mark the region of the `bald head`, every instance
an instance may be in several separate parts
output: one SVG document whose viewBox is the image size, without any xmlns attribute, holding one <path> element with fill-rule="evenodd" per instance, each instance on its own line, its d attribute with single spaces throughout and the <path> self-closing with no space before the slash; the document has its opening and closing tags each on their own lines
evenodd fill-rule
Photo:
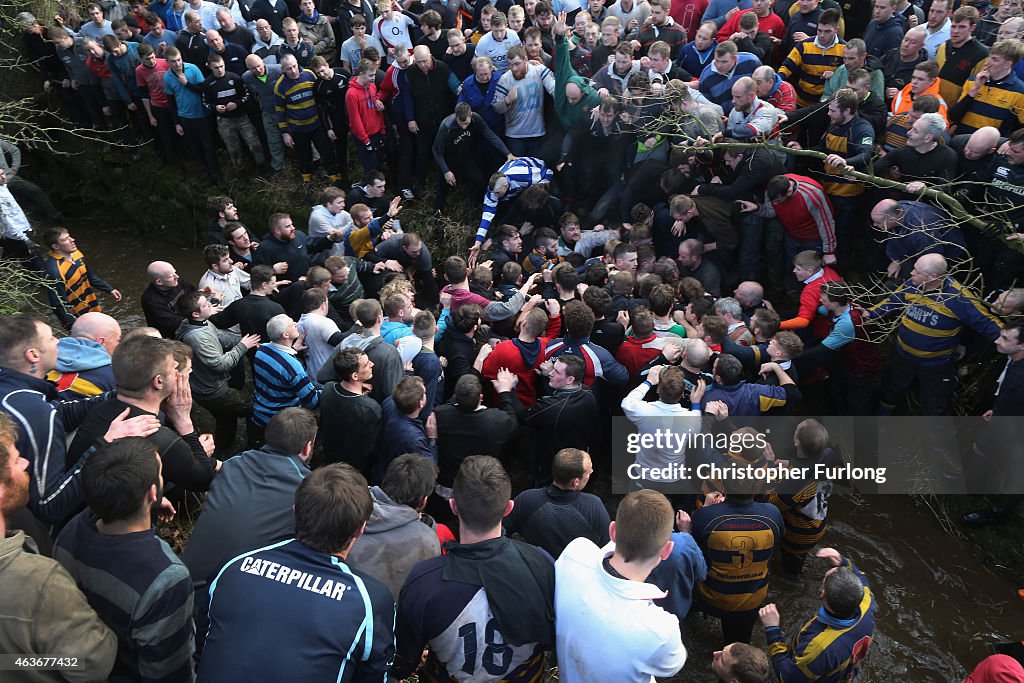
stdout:
<svg viewBox="0 0 1024 683">
<path fill-rule="evenodd" d="M 964 148 L 964 156 L 969 160 L 975 161 L 980 160 L 994 153 L 998 145 L 1000 138 L 1000 133 L 998 129 L 990 126 L 986 126 L 978 129 L 971 134 Z"/>
<path fill-rule="evenodd" d="M 744 281 L 737 286 L 734 292 L 734 296 L 741 306 L 748 308 L 760 305 L 763 302 L 764 292 L 763 286 L 759 283 L 754 281 Z"/>
<path fill-rule="evenodd" d="M 901 207 L 897 201 L 892 199 L 883 199 L 875 205 L 871 212 L 871 218 L 875 226 L 884 230 L 894 227 L 892 221 L 899 218 L 902 213 Z"/>
<path fill-rule="evenodd" d="M 927 254 L 917 259 L 914 268 L 918 271 L 934 278 L 942 276 L 946 274 L 948 267 L 946 259 L 940 254 Z"/>
<path fill-rule="evenodd" d="M 691 338 L 684 340 L 684 356 L 683 361 L 689 366 L 693 368 L 703 368 L 707 363 L 710 358 L 711 352 L 706 342 L 702 339 Z"/>
<path fill-rule="evenodd" d="M 776 73 L 772 67 L 764 65 L 755 69 L 752 75 L 752 77 L 756 85 L 758 97 L 767 98 L 770 94 L 775 84 Z"/>
<path fill-rule="evenodd" d="M 152 280 L 165 277 L 170 273 L 174 272 L 174 267 L 170 263 L 163 261 L 153 261 L 147 268 L 147 276 Z"/>
<path fill-rule="evenodd" d="M 173 265 L 164 261 L 154 261 L 147 267 L 147 274 L 155 287 L 160 290 L 166 291 L 175 288 L 179 283 L 177 274 Z"/>
<path fill-rule="evenodd" d="M 744 93 L 752 93 L 755 89 L 755 82 L 753 78 L 748 76 L 745 76 L 738 79 L 733 85 L 732 90 L 734 97 L 737 92 Z"/>
<path fill-rule="evenodd" d="M 207 31 L 205 35 L 208 44 L 216 51 L 222 51 L 224 48 L 224 41 L 219 31 L 211 29 Z"/>
<path fill-rule="evenodd" d="M 414 48 L 412 54 L 413 62 L 420 71 L 427 74 L 434 66 L 434 61 L 429 48 L 424 45 L 419 45 Z"/>
<path fill-rule="evenodd" d="M 912 39 L 919 40 L 923 42 L 928 36 L 927 29 L 923 26 L 918 26 L 908 30 L 905 35 L 909 35 Z"/>
<path fill-rule="evenodd" d="M 1016 288 L 1005 291 L 998 296 L 993 305 L 993 310 L 999 315 L 1005 316 L 1016 315 L 1024 312 L 1024 288 Z"/>
<path fill-rule="evenodd" d="M 1019 39 L 1024 37 L 1024 17 L 1020 16 L 1016 16 L 1005 20 L 1001 25 L 997 33 L 996 42 L 1011 39 Z"/>
<path fill-rule="evenodd" d="M 575 82 L 571 82 L 566 85 L 565 95 L 568 101 L 571 105 L 576 105 L 582 100 L 583 92 L 579 86 Z"/>
<path fill-rule="evenodd" d="M 71 337 L 87 339 L 101 344 L 111 356 L 121 339 L 121 327 L 117 320 L 106 314 L 98 312 L 88 312 L 77 319 L 71 329 Z"/>
</svg>

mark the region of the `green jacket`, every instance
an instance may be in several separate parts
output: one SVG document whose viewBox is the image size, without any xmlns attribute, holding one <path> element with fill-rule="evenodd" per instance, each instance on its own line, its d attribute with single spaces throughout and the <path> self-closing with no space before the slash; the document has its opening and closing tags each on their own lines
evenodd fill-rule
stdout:
<svg viewBox="0 0 1024 683">
<path fill-rule="evenodd" d="M 846 64 L 842 64 L 835 70 L 833 74 L 825 83 L 821 102 L 829 101 L 837 90 L 847 87 L 848 79 Z M 869 55 L 868 61 L 865 66 L 869 71 L 871 78 L 870 91 L 885 99 L 885 81 L 881 66 L 877 59 Z"/>
<path fill-rule="evenodd" d="M 588 116 L 591 109 L 599 105 L 600 99 L 596 91 L 589 83 L 588 79 L 583 78 L 572 68 L 569 52 L 568 40 L 564 35 L 556 39 L 555 58 L 554 56 L 556 84 L 554 96 L 556 112 L 565 132 L 571 130 L 583 116 Z M 584 93 L 582 99 L 575 105 L 569 103 L 565 93 L 568 83 L 576 83 Z"/>
<path fill-rule="evenodd" d="M 0 539 L 0 652 L 30 656 L 41 655 L 72 658 L 75 666 L 61 670 L 21 669 L 16 680 L 31 683 L 57 681 L 81 681 L 85 683 L 106 680 L 114 665 L 117 652 L 117 638 L 92 609 L 70 575 L 54 560 L 35 553 L 34 543 L 27 539 L 23 531 L 16 531 L 9 537 Z"/>
</svg>

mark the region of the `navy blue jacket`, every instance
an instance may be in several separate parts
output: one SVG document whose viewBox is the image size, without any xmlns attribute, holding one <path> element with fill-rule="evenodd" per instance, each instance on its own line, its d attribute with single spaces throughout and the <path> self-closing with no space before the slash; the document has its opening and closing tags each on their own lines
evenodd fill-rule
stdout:
<svg viewBox="0 0 1024 683">
<path fill-rule="evenodd" d="M 293 282 L 307 273 L 312 262 L 311 255 L 331 248 L 335 244 L 326 237 L 312 237 L 300 230 L 296 230 L 294 238 L 291 242 L 284 242 L 276 238 L 269 232 L 263 237 L 253 259 L 253 265 L 271 265 L 283 261 L 288 262 L 288 269 L 284 277 Z"/>
<path fill-rule="evenodd" d="M 354 682 L 383 681 L 394 653 L 395 606 L 390 591 L 380 582 L 348 566 L 344 560 L 322 553 L 292 539 L 242 554 L 226 564 L 210 587 L 209 629 L 196 681 L 323 681 Z"/>
<path fill-rule="evenodd" d="M 488 83 L 485 94 L 477 84 L 475 75 L 471 75 L 463 81 L 462 88 L 457 100 L 458 103 L 466 102 L 470 105 L 473 111 L 481 116 L 486 124 L 499 136 L 503 134 L 505 129 L 505 122 L 504 115 L 497 112 L 492 105 L 499 78 L 495 73 Z"/>
<path fill-rule="evenodd" d="M 84 501 L 79 474 L 83 463 L 92 449 L 87 450 L 73 466 L 65 471 L 66 442 L 64 433 L 76 430 L 91 408 L 105 399 L 101 397 L 72 401 L 60 401 L 55 386 L 45 380 L 6 368 L 0 368 L 0 409 L 9 414 L 19 427 L 16 446 L 21 456 L 28 460 L 30 478 L 28 507 L 33 514 L 45 523 L 57 524 L 81 507 Z"/>
<path fill-rule="evenodd" d="M 891 50 L 900 46 L 904 33 L 903 20 L 897 15 L 893 15 L 890 19 L 880 24 L 873 20 L 869 22 L 864 32 L 863 37 L 868 49 L 869 54 L 880 59 Z"/>
<path fill-rule="evenodd" d="M 430 443 L 426 434 L 424 424 L 417 418 L 410 417 L 399 412 L 392 397 L 388 396 L 382 404 L 382 414 L 383 422 L 378 442 L 378 456 L 375 467 L 378 478 L 382 479 L 391 461 L 399 455 L 410 453 L 419 454 L 429 458 L 436 463 L 437 459 L 436 443 Z"/>
</svg>

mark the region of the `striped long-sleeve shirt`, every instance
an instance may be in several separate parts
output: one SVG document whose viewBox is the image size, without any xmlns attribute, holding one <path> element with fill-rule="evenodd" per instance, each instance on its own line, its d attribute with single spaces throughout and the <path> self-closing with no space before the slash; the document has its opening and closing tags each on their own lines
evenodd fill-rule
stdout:
<svg viewBox="0 0 1024 683">
<path fill-rule="evenodd" d="M 275 106 L 279 128 L 283 133 L 294 132 L 303 133 L 315 131 L 320 124 L 315 92 L 316 77 L 311 71 L 303 69 L 300 73 L 298 79 L 292 79 L 283 74 L 274 87 Z"/>
<path fill-rule="evenodd" d="M 293 350 L 272 343 L 260 346 L 255 355 L 254 362 L 254 370 L 255 390 L 253 412 L 253 422 L 260 427 L 265 427 L 273 416 L 287 407 L 303 407 L 314 410 L 319 404 L 319 395 L 302 363 Z"/>
<path fill-rule="evenodd" d="M 811 178 L 795 174 L 786 174 L 787 177 L 796 182 L 796 192 L 789 198 L 774 205 L 766 198 L 758 213 L 765 218 L 778 217 L 788 234 L 799 242 L 812 242 L 820 238 L 824 254 L 834 254 L 836 247 L 835 222 L 831 204 L 821 185 Z"/>
<path fill-rule="evenodd" d="M 67 255 L 51 250 L 45 261 L 46 272 L 50 279 L 50 299 L 56 313 L 63 323 L 69 325 L 78 317 L 88 312 L 102 312 L 95 290 L 110 292 L 114 290 L 112 286 L 87 268 L 82 252 L 77 251 Z"/>
<path fill-rule="evenodd" d="M 840 566 L 850 568 L 863 584 L 863 595 L 855 615 L 846 619 L 839 619 L 821 607 L 815 615 L 804 623 L 796 634 L 787 640 L 779 626 L 767 627 L 765 633 L 773 668 L 779 680 L 785 683 L 837 683 L 854 679 L 860 664 L 867 655 L 872 639 L 877 603 L 865 577 L 847 558 L 842 558 Z"/>
<path fill-rule="evenodd" d="M 500 201 L 514 198 L 529 186 L 543 182 L 550 182 L 553 177 L 552 171 L 548 169 L 542 160 L 534 157 L 522 157 L 506 162 L 496 171 L 508 180 L 509 186 L 508 190 L 504 195 L 499 197 L 490 188 L 486 191 L 483 203 L 483 211 L 480 225 L 476 235 L 476 242 L 483 242 L 486 236 Z"/>
<path fill-rule="evenodd" d="M 96 529 L 97 515 L 88 509 L 74 518 L 58 537 L 55 547 L 55 557 L 74 579 L 92 607 L 118 637 L 117 661 L 110 677 L 114 680 L 135 680 L 147 683 L 166 682 L 185 682 L 194 680 L 192 658 L 194 650 L 193 593 L 192 581 L 187 568 L 167 544 L 150 530 L 114 535 L 101 533 Z"/>
<path fill-rule="evenodd" d="M 819 101 L 824 90 L 825 82 L 824 73 L 833 72 L 843 63 L 842 57 L 845 49 L 845 43 L 837 38 L 831 46 L 822 47 L 815 38 L 796 45 L 779 68 L 779 74 L 794 86 L 799 107 L 809 106 Z"/>
<path fill-rule="evenodd" d="M 976 80 L 972 77 L 966 81 L 959 100 L 950 113 L 950 119 L 958 124 L 956 131 L 959 135 L 972 133 L 982 127 L 989 126 L 997 128 L 1004 134 L 1009 134 L 1018 126 L 1024 124 L 1024 83 L 1012 70 L 1008 75 L 997 81 L 988 81 L 974 98 L 969 94 Z"/>
<path fill-rule="evenodd" d="M 992 342 L 999 336 L 1002 325 L 987 309 L 977 296 L 952 277 L 946 277 L 939 287 L 925 292 L 909 281 L 869 311 L 874 318 L 902 312 L 902 319 L 896 333 L 896 346 L 904 357 L 924 366 L 937 366 L 948 362 L 953 356 L 960 341 L 960 333 L 964 324 Z"/>
<path fill-rule="evenodd" d="M 761 66 L 761 62 L 755 55 L 745 52 L 739 52 L 733 69 L 730 73 L 723 74 L 718 71 L 713 61 L 705 67 L 700 76 L 699 91 L 714 103 L 720 105 L 725 113 L 729 114 L 732 109 L 732 96 L 731 89 L 733 85 L 739 78 L 751 75 L 755 69 Z"/>
</svg>

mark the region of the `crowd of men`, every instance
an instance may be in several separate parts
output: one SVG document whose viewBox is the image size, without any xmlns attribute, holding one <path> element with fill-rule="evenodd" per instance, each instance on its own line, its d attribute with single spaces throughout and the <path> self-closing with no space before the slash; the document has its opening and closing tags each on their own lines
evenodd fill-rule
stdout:
<svg viewBox="0 0 1024 683">
<path fill-rule="evenodd" d="M 832 480 L 810 476 L 760 488 L 709 477 L 696 497 L 677 488 L 685 466 L 804 468 L 843 462 L 819 416 L 951 415 L 965 379 L 982 385 L 957 410 L 986 418 L 965 460 L 976 474 L 1019 441 L 1011 422 L 1024 408 L 1024 101 L 1021 2 L 767 0 L 445 2 L 234 0 L 88 4 L 86 18 L 18 16 L 28 54 L 75 123 L 162 157 L 164 173 L 205 174 L 212 187 L 222 185 L 224 157 L 237 177 L 278 177 L 294 168 L 317 202 L 307 216 L 241 217 L 232 197 L 211 195 L 201 275 L 153 260 L 139 301 L 148 326 L 125 331 L 102 308 L 103 292 L 120 301 L 115 264 L 88 262 L 44 191 L 21 176 L 18 148 L 3 145 L 0 193 L 4 257 L 45 274 L 63 339 L 42 319 L 20 313 L 0 319 L 0 528 L 0 601 L 12 618 L 0 622 L 0 652 L 77 655 L 81 680 L 400 680 L 536 680 L 556 661 L 561 681 L 647 681 L 683 670 L 688 614 L 720 619 L 722 638 L 709 668 L 721 681 L 849 681 L 869 653 L 878 605 L 864 574 L 826 541 Z M 669 424 L 676 432 L 727 436 L 725 449 L 639 448 L 634 465 L 668 475 L 631 481 L 611 468 L 611 421 L 618 416 L 644 435 Z M 822 609 L 786 634 L 768 595 L 773 565 L 799 579 L 812 556 L 823 561 Z M 403 201 L 429 199 L 445 213 L 455 192 L 481 210 L 470 244 L 443 244 L 431 226 L 400 220 Z M 986 506 L 960 518 L 974 527 L 1011 518 L 1021 495 L 995 483 Z M 197 520 L 180 558 L 153 530 L 182 509 Z M 630 493 L 603 499 L 584 491 L 596 467 Z M 1019 663 L 987 659 L 973 680 L 1016 671 Z M 938 436 L 921 448 L 930 458 L 950 457 Z M 770 440 L 749 418 L 781 418 Z M 1022 481 L 1014 470 L 986 473 L 1003 482 Z M 768 651 L 749 645 L 760 622 Z"/>
</svg>

